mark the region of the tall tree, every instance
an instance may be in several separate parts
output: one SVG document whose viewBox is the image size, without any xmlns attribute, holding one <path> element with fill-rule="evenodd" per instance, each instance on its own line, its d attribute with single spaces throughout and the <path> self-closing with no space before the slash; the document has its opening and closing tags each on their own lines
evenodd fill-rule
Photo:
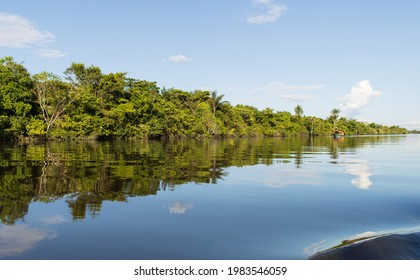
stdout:
<svg viewBox="0 0 420 280">
<path fill-rule="evenodd" d="M 301 132 L 302 133 L 306 133 L 306 129 L 304 125 L 303 124 L 303 118 L 302 120 L 303 112 L 303 108 L 298 104 L 294 109 L 296 121 L 299 127 L 299 129 Z"/>
<path fill-rule="evenodd" d="M 98 90 L 100 81 L 102 77 L 102 73 L 100 68 L 96 66 L 91 66 L 87 67 L 82 63 L 72 63 L 72 65 L 66 69 L 64 73 L 68 81 L 74 85 L 88 87 L 95 93 Z"/>
<path fill-rule="evenodd" d="M 23 65 L 14 61 L 12 57 L 6 57 L 4 58 L 0 58 L 0 137 L 7 136 L 13 136 L 24 135 L 26 132 L 26 125 L 30 117 L 31 113 L 35 113 L 32 104 L 34 98 L 31 94 L 32 81 L 30 75 Z"/>
<path fill-rule="evenodd" d="M 298 104 L 295 108 L 294 111 L 296 116 L 298 116 L 298 118 L 302 117 L 303 113 L 303 109 L 302 109 L 301 105 Z"/>
<path fill-rule="evenodd" d="M 339 114 L 341 113 L 340 109 L 336 108 L 332 109 L 329 119 L 333 122 L 334 129 L 337 129 L 337 123 L 339 118 Z"/>
<path fill-rule="evenodd" d="M 226 103 L 228 102 L 226 101 L 222 101 L 222 100 L 224 96 L 223 94 L 218 96 L 216 91 L 212 91 L 209 98 L 209 102 L 211 106 L 213 114 L 214 116 L 215 114 L 217 109 L 221 104 Z"/>
<path fill-rule="evenodd" d="M 100 68 L 96 66 L 85 67 L 85 65 L 81 63 L 72 63 L 72 65 L 66 69 L 64 73 L 66 78 L 75 89 L 77 89 L 83 100 L 81 106 L 85 111 L 89 111 L 91 114 L 95 114 L 100 113 L 97 111 L 103 110 L 103 92 L 100 91 L 101 81 L 103 77 L 102 73 Z"/>
<path fill-rule="evenodd" d="M 69 84 L 64 82 L 57 76 L 51 73 L 43 72 L 44 73 L 37 74 L 33 76 L 34 82 L 34 87 L 32 91 L 36 98 L 42 112 L 43 118 L 45 122 L 46 128 L 47 133 L 56 122 L 63 114 L 70 104 L 74 102 L 76 97 L 75 92 L 71 88 Z"/>
</svg>

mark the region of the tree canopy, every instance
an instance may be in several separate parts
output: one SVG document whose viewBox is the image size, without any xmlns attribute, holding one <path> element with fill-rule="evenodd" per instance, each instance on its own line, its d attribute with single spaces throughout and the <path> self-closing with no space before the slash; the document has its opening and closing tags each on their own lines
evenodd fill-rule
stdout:
<svg viewBox="0 0 420 280">
<path fill-rule="evenodd" d="M 11 57 L 0 58 L 0 139 L 7 139 L 44 137 L 49 138 L 88 138 L 92 139 L 111 138 L 121 138 L 196 137 L 265 136 L 328 135 L 335 129 L 340 129 L 346 134 L 393 134 L 408 133 L 405 129 L 395 126 L 390 127 L 372 123 L 366 123 L 339 116 L 339 109 L 333 109 L 330 116 L 326 119 L 313 116 L 304 116 L 301 104 L 295 107 L 294 115 L 286 111 L 276 111 L 270 108 L 261 110 L 249 105 L 240 105 L 233 106 L 226 100 L 221 101 L 225 95 L 203 90 L 189 91 L 161 88 L 154 82 L 132 78 L 121 72 L 104 74 L 98 66 L 86 66 L 82 63 L 74 63 L 64 71 L 63 77 L 47 72 L 31 75 L 23 65 L 17 62 Z"/>
</svg>

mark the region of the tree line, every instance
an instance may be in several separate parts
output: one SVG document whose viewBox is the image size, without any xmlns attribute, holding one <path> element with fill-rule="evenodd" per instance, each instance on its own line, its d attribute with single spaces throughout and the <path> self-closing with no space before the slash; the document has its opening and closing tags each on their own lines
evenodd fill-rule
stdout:
<svg viewBox="0 0 420 280">
<path fill-rule="evenodd" d="M 131 78 L 121 72 L 104 74 L 98 66 L 87 66 L 82 63 L 73 63 L 64 72 L 63 77 L 47 72 L 31 75 L 22 64 L 17 62 L 11 57 L 0 58 L 0 139 L 36 138 L 82 138 L 99 139 L 110 138 L 135 139 L 169 137 L 204 137 L 328 135 L 336 129 L 340 129 L 346 134 L 395 134 L 408 133 L 405 129 L 395 126 L 391 127 L 373 123 L 366 123 L 339 116 L 339 109 L 333 109 L 327 119 L 311 116 L 304 116 L 302 107 L 297 105 L 293 114 L 286 111 L 276 111 L 271 108 L 260 110 L 252 106 L 239 104 L 235 106 L 223 99 L 224 95 L 213 91 L 198 90 L 188 91 L 172 88 L 160 88 L 153 82 Z"/>
</svg>

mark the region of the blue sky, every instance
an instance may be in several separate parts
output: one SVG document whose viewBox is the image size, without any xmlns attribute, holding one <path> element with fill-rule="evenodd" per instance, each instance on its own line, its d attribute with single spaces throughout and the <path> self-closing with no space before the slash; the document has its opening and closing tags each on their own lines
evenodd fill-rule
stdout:
<svg viewBox="0 0 420 280">
<path fill-rule="evenodd" d="M 420 16 L 420 1 L 412 0 L 393 1 L 365 0 L 340 1 L 332 0 L 124 0 L 113 1 L 85 0 L 62 1 L 52 0 L 0 0 L 0 57 L 11 56 L 23 63 L 31 73 L 46 71 L 60 74 L 73 62 L 99 66 L 103 72 L 127 72 L 129 77 L 154 81 L 161 87 L 189 90 L 202 89 L 215 90 L 234 105 L 240 103 L 262 108 L 270 107 L 278 111 L 292 111 L 297 104 L 303 106 L 304 114 L 326 118 L 333 108 L 341 108 L 343 116 L 389 125 L 395 124 L 410 128 L 420 128 Z"/>
</svg>

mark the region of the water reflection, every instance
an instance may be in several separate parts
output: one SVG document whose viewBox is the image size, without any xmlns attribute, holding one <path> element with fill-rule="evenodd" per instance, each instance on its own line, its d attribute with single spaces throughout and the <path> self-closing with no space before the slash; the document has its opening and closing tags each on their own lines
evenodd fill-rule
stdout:
<svg viewBox="0 0 420 280">
<path fill-rule="evenodd" d="M 175 190 L 178 185 L 192 182 L 198 184 L 215 184 L 229 176 L 226 167 L 264 166 L 273 168 L 255 169 L 247 174 L 251 183 L 257 177 L 261 185 L 261 171 L 266 185 L 271 186 L 302 185 L 321 185 L 323 179 L 316 170 L 307 165 L 314 161 L 323 161 L 323 154 L 339 162 L 346 161 L 346 154 L 353 153 L 357 148 L 366 146 L 381 140 L 377 137 L 344 138 L 340 143 L 330 138 L 315 137 L 311 138 L 290 138 L 201 140 L 150 141 L 122 142 L 52 142 L 36 144 L 0 145 L 0 222 L 10 226 L 27 215 L 30 203 L 38 201 L 49 202 L 64 199 L 71 211 L 73 220 L 83 220 L 88 216 L 95 217 L 101 210 L 103 201 L 126 202 L 129 197 L 156 195 L 161 191 Z M 345 171 L 356 176 L 351 183 L 360 188 L 367 189 L 373 184 L 369 177 L 373 174 L 372 169 L 366 161 L 351 159 L 344 167 Z M 171 214 L 183 214 L 194 206 L 180 203 L 168 207 Z M 253 172 L 258 172 L 254 178 Z"/>
<path fill-rule="evenodd" d="M 351 161 L 347 163 L 343 163 L 344 167 L 344 171 L 353 175 L 357 177 L 353 179 L 352 178 L 351 182 L 354 186 L 358 187 L 358 188 L 367 190 L 371 187 L 373 183 L 370 179 L 370 176 L 374 175 L 373 174 L 373 168 L 367 164 L 367 161 L 358 159 L 352 159 Z"/>
<path fill-rule="evenodd" d="M 304 248 L 303 253 L 308 256 L 311 256 L 325 249 L 326 240 L 322 240 L 320 241 L 315 243 L 308 246 Z"/>
<path fill-rule="evenodd" d="M 57 237 L 56 231 L 49 230 L 27 226 L 25 225 L 6 226 L 2 225 L 4 226 L 0 226 L 0 257 L 12 256 L 17 255 L 30 250 L 34 248 L 36 244 L 43 240 L 48 240 L 53 239 Z"/>
<path fill-rule="evenodd" d="M 169 212 L 172 214 L 185 214 L 187 210 L 194 208 L 192 203 L 180 202 L 174 202 L 170 204 L 168 208 L 169 208 Z"/>
<path fill-rule="evenodd" d="M 268 187 L 285 187 L 295 185 L 305 185 L 309 186 L 316 185 L 322 185 L 322 178 L 320 174 L 315 170 L 302 168 L 295 168 L 287 164 L 280 167 L 276 166 L 268 166 L 250 168 L 247 172 L 243 172 L 238 183 L 245 181 L 256 185 L 260 185 Z"/>
<path fill-rule="evenodd" d="M 61 224 L 66 222 L 66 218 L 61 215 L 52 215 L 54 216 L 44 217 L 39 220 L 39 224 L 45 226 L 52 225 L 56 225 Z"/>
</svg>

